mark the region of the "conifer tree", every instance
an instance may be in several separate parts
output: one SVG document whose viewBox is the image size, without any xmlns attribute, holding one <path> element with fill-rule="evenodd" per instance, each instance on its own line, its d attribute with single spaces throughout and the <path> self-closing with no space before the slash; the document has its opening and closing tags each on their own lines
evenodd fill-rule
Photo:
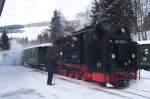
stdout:
<svg viewBox="0 0 150 99">
<path fill-rule="evenodd" d="M 43 36 L 44 43 L 50 42 L 49 41 L 49 37 L 48 33 L 44 33 Z"/>
<path fill-rule="evenodd" d="M 99 17 L 98 13 L 99 15 L 99 10 L 100 6 L 98 1 L 97 0 L 93 0 L 95 1 L 91 4 L 94 5 L 92 7 L 91 14 L 92 12 L 91 19 L 91 24 L 94 25 L 98 23 L 100 23 L 99 21 Z"/>
<path fill-rule="evenodd" d="M 39 34 L 37 38 L 37 39 L 39 42 L 40 43 L 44 42 L 43 41 L 43 39 L 41 34 Z"/>
<path fill-rule="evenodd" d="M 63 27 L 61 23 L 61 16 L 59 11 L 55 10 L 54 12 L 54 16 L 52 18 L 51 23 L 51 27 L 50 25 L 51 29 L 51 38 L 50 36 L 51 41 L 54 41 L 62 37 L 63 35 Z"/>
<path fill-rule="evenodd" d="M 115 25 L 119 25 L 131 27 L 132 25 L 136 23 L 136 16 L 134 14 L 133 4 L 132 0 L 94 0 L 93 6 L 91 12 L 92 12 L 91 19 L 92 19 L 91 22 L 93 24 L 106 23 L 110 23 Z"/>
<path fill-rule="evenodd" d="M 1 49 L 4 50 L 9 50 L 10 49 L 9 38 L 6 32 L 6 31 L 5 29 L 1 37 Z"/>
</svg>

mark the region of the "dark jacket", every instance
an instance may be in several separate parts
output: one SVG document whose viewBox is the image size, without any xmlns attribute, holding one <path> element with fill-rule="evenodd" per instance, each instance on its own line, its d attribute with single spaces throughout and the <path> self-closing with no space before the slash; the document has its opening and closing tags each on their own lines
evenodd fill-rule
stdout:
<svg viewBox="0 0 150 99">
<path fill-rule="evenodd" d="M 47 63 L 48 72 L 54 73 L 56 68 L 56 61 L 55 57 L 50 57 L 52 58 L 48 58 Z"/>
<path fill-rule="evenodd" d="M 47 65 L 47 71 L 50 73 L 54 73 L 56 68 L 57 61 L 57 57 L 54 52 L 53 49 L 54 48 L 48 48 L 47 51 L 47 59 L 46 57 Z"/>
</svg>

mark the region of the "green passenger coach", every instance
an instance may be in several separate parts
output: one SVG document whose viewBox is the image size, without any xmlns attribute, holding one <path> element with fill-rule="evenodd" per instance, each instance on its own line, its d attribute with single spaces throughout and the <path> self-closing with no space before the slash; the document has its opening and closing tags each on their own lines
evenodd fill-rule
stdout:
<svg viewBox="0 0 150 99">
<path fill-rule="evenodd" d="M 46 56 L 48 48 L 52 47 L 52 43 L 44 43 L 46 44 L 42 44 L 34 46 L 27 48 L 24 49 L 23 55 L 23 59 L 24 65 L 29 65 L 35 68 L 42 69 L 46 69 L 46 63 L 45 65 L 46 61 Z"/>
<path fill-rule="evenodd" d="M 146 70 L 150 69 L 150 41 L 141 41 L 137 42 L 139 43 L 139 60 L 140 62 L 139 61 L 141 68 L 142 68 Z"/>
</svg>

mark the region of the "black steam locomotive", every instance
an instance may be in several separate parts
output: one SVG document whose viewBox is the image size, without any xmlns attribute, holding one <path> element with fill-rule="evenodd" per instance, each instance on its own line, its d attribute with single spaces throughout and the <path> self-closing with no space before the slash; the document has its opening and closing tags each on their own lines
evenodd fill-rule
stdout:
<svg viewBox="0 0 150 99">
<path fill-rule="evenodd" d="M 57 62 L 58 66 L 57 67 L 57 72 L 58 74 L 74 78 L 79 79 L 90 81 L 95 81 L 100 83 L 101 85 L 106 86 L 107 83 L 109 83 L 116 87 L 124 86 L 128 86 L 131 79 L 136 79 L 137 77 L 138 64 L 137 60 L 137 43 L 132 41 L 130 35 L 130 33 L 127 28 L 119 27 L 118 27 L 111 25 L 106 24 L 104 25 L 90 26 L 83 29 L 79 31 L 75 32 L 70 35 L 65 37 L 59 41 L 55 41 L 57 42 L 55 47 L 59 48 L 60 57 L 59 58 Z"/>
</svg>

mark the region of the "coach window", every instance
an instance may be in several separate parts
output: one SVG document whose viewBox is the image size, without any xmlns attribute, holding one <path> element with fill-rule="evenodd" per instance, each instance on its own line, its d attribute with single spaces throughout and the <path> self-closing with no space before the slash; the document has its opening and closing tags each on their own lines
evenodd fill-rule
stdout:
<svg viewBox="0 0 150 99">
<path fill-rule="evenodd" d="M 33 55 L 33 49 L 31 49 L 31 58 Z"/>
<path fill-rule="evenodd" d="M 32 58 L 34 55 L 34 47 L 32 50 Z"/>
<path fill-rule="evenodd" d="M 146 55 L 150 54 L 148 53 L 148 49 L 145 49 L 145 55 Z"/>
<path fill-rule="evenodd" d="M 24 51 L 26 52 L 26 56 L 28 57 L 28 50 Z"/>
<path fill-rule="evenodd" d="M 35 49 L 33 49 L 33 56 L 35 56 Z"/>
<path fill-rule="evenodd" d="M 34 56 L 36 56 L 36 49 L 34 49 Z"/>
<path fill-rule="evenodd" d="M 100 39 L 103 32 L 104 31 L 93 31 L 93 39 L 97 39 L 96 40 Z"/>
<path fill-rule="evenodd" d="M 93 39 L 93 32 L 89 31 L 91 32 L 88 31 L 86 36 L 88 37 L 86 38 L 88 42 L 91 42 Z"/>
<path fill-rule="evenodd" d="M 30 48 L 28 51 L 28 57 L 30 57 Z"/>
<path fill-rule="evenodd" d="M 29 52 L 29 57 L 31 57 L 31 53 L 32 49 L 30 49 Z"/>
<path fill-rule="evenodd" d="M 99 39 L 99 38 L 96 32 L 94 33 L 93 34 L 93 38 L 95 39 Z"/>
<path fill-rule="evenodd" d="M 35 49 L 35 57 L 37 54 L 37 49 Z"/>
<path fill-rule="evenodd" d="M 83 36 L 83 40 L 86 40 L 86 34 L 84 32 Z"/>
<path fill-rule="evenodd" d="M 33 58 L 34 55 L 34 50 L 33 48 L 31 52 Z"/>
<path fill-rule="evenodd" d="M 28 57 L 30 57 L 30 48 L 28 51 Z"/>
</svg>

